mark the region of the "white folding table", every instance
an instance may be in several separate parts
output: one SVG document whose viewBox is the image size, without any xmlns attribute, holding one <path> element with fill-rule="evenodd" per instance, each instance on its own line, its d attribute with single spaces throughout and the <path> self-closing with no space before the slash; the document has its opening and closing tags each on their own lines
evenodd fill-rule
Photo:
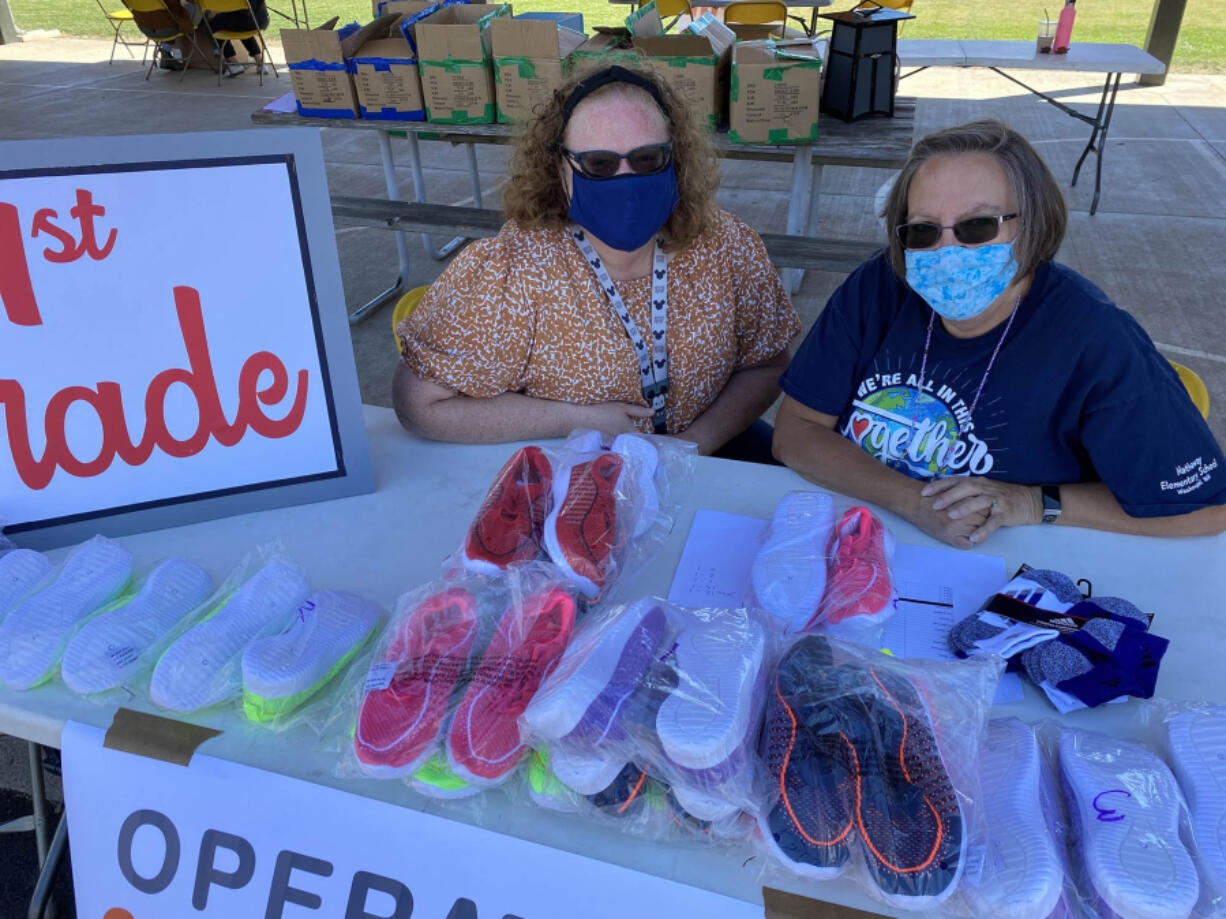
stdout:
<svg viewBox="0 0 1226 919">
<path fill-rule="evenodd" d="M 1100 196 L 1102 177 L 1102 161 L 1120 80 L 1124 73 L 1159 74 L 1165 72 L 1165 65 L 1147 52 L 1130 44 L 1098 43 L 1073 43 L 1066 54 L 1039 53 L 1034 41 L 927 39 L 899 39 L 897 47 L 900 66 L 917 68 L 903 77 L 934 66 L 985 67 L 1013 82 L 1069 115 L 1092 126 L 1091 135 L 1077 162 L 1070 184 L 1075 186 L 1083 163 L 1091 152 L 1096 154 L 1094 192 L 1089 213 L 1095 215 Z M 1094 117 L 1079 111 L 1027 84 L 1006 70 L 1041 70 L 1106 74 L 1100 100 Z"/>
</svg>

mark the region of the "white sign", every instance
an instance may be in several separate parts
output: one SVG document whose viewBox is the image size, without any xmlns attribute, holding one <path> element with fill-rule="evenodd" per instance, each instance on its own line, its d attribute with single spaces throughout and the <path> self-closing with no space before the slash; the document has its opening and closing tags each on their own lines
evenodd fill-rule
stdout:
<svg viewBox="0 0 1226 919">
<path fill-rule="evenodd" d="M 198 135 L 193 158 L 151 159 L 168 143 L 151 137 L 107 140 L 140 140 L 144 161 L 0 171 L 0 402 L 6 434 L 0 447 L 0 512 L 13 533 L 106 514 L 251 493 L 282 484 L 317 482 L 347 475 L 333 376 L 353 374 L 348 336 L 326 342 L 320 296 L 330 312 L 345 313 L 332 270 L 324 270 L 326 292 L 317 288 L 318 263 L 336 265 L 330 219 L 309 247 L 303 186 L 322 182 L 322 175 L 304 183 L 297 144 L 279 144 L 280 152 L 241 155 L 243 148 L 279 146 L 242 135 Z M 0 164 L 11 165 L 10 151 L 32 152 L 22 145 L 1 145 Z M 361 411 L 345 387 L 346 410 Z"/>
<path fill-rule="evenodd" d="M 265 917 L 271 919 L 611 919 L 700 916 L 704 919 L 760 919 L 763 907 L 599 861 L 358 796 L 196 754 L 187 768 L 102 747 L 104 730 L 69 721 L 62 732 L 63 772 L 78 916 L 112 919 L 167 919 L 171 917 Z"/>
</svg>

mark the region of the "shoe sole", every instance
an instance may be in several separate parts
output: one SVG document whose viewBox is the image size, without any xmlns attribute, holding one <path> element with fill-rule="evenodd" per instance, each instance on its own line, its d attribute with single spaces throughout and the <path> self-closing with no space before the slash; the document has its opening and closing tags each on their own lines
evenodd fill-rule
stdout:
<svg viewBox="0 0 1226 919">
<path fill-rule="evenodd" d="M 795 630 L 800 629 L 815 615 L 825 590 L 827 573 L 826 550 L 834 527 L 833 506 L 830 496 L 823 492 L 804 491 L 786 494 L 776 507 L 767 539 L 756 555 L 751 570 L 754 591 L 760 605 Z"/>
<path fill-rule="evenodd" d="M 639 494 L 634 496 L 636 508 L 633 536 L 638 537 L 649 530 L 659 516 L 659 498 L 655 483 L 655 478 L 659 464 L 659 452 L 643 435 L 622 434 L 615 437 L 610 446 L 611 451 L 630 459 L 635 481 Z"/>
<path fill-rule="evenodd" d="M 285 632 L 254 641 L 245 651 L 242 658 L 244 710 L 249 720 L 260 722 L 271 721 L 296 709 L 325 687 L 358 652 L 372 635 L 381 616 L 378 606 L 354 594 L 328 591 L 314 594 L 306 603 L 315 605 L 312 620 L 298 617 Z"/>
<path fill-rule="evenodd" d="M 262 569 L 246 582 L 220 607 L 170 645 L 156 664 L 150 684 L 150 696 L 157 705 L 172 711 L 195 711 L 213 706 L 241 694 L 241 654 L 254 639 L 283 630 L 310 594 L 309 586 L 299 573 L 284 564 L 274 562 Z"/>
<path fill-rule="evenodd" d="M 619 757 L 600 757 L 596 755 L 585 755 L 558 747 L 553 750 L 551 763 L 553 772 L 562 783 L 579 794 L 584 795 L 596 794 L 608 788 L 625 766 L 625 760 Z"/>
<path fill-rule="evenodd" d="M 1188 801 L 1198 856 L 1200 873 L 1211 899 L 1220 899 L 1226 892 L 1226 770 L 1226 706 L 1183 712 L 1169 722 L 1168 730 L 1171 764 Z"/>
<path fill-rule="evenodd" d="M 595 748 L 609 739 L 624 706 L 635 691 L 655 657 L 667 627 L 667 619 L 654 598 L 645 598 L 628 607 L 600 633 L 586 641 L 581 637 L 569 646 L 553 672 L 524 713 L 522 722 L 531 734 L 550 741 L 569 738 Z"/>
<path fill-rule="evenodd" d="M 434 758 L 427 756 L 425 761 L 421 763 L 408 780 L 409 786 L 420 794 L 438 800 L 458 800 L 479 794 L 483 789 L 467 783 L 449 771 L 445 760 L 440 755 Z"/>
<path fill-rule="evenodd" d="M 977 915 L 1007 919 L 1044 919 L 1056 909 L 1063 891 L 1063 869 L 1057 848 L 1047 828 L 1043 803 L 1043 765 L 1038 743 L 1029 725 L 1010 717 L 989 722 L 979 761 L 986 822 L 991 831 L 983 870 L 978 883 L 965 892 Z"/>
<path fill-rule="evenodd" d="M 354 733 L 354 752 L 361 770 L 372 777 L 390 778 L 408 775 L 422 769 L 434 754 L 447 728 L 451 698 L 464 677 L 473 647 L 480 630 L 477 602 L 467 590 L 456 588 L 426 597 L 396 628 L 400 634 L 389 645 L 382 663 L 397 665 L 406 661 L 416 662 L 435 658 L 423 680 L 425 692 L 409 712 L 414 716 L 406 722 L 402 695 L 392 689 L 393 677 L 385 689 L 373 689 L 364 693 L 358 712 Z M 402 728 L 391 740 L 380 743 L 363 736 L 364 717 L 373 718 L 381 707 L 386 716 Z M 441 635 L 425 635 L 427 625 L 418 619 L 452 606 L 457 610 L 457 621 Z M 437 718 L 435 726 L 410 743 L 406 742 L 427 718 Z M 379 761 L 393 758 L 393 751 L 404 753 L 404 747 L 419 749 L 417 753 L 393 764 Z M 406 646 L 398 652 L 394 649 L 399 641 Z M 433 642 L 444 638 L 446 642 L 437 647 Z"/>
<path fill-rule="evenodd" d="M 50 573 L 54 566 L 46 556 L 33 550 L 25 549 L 14 549 L 0 556 L 0 623 L 12 607 L 35 588 Z"/>
<path fill-rule="evenodd" d="M 73 638 L 66 647 L 61 665 L 61 675 L 67 687 L 80 694 L 93 694 L 113 689 L 140 670 L 141 659 L 155 643 L 164 638 L 189 614 L 207 602 L 213 590 L 212 578 L 199 566 L 183 559 L 173 559 L 162 564 L 151 574 L 135 597 L 124 605 L 90 620 Z"/>
<path fill-rule="evenodd" d="M 678 636 L 676 647 L 676 667 L 681 677 L 679 688 L 670 693 L 661 706 L 656 719 L 657 734 L 667 758 L 685 769 L 706 770 L 724 763 L 744 744 L 750 725 L 752 703 L 763 661 L 765 636 L 761 625 L 743 611 L 727 612 L 700 627 L 689 627 Z"/>
<path fill-rule="evenodd" d="M 52 677 L 68 642 L 80 625 L 122 596 L 131 581 L 132 555 L 117 544 L 99 537 L 75 549 L 51 583 L 19 602 L 0 625 L 0 679 L 11 688 L 21 690 L 34 688 Z"/>
<path fill-rule="evenodd" d="M 1196 905 L 1199 888 L 1195 867 L 1178 837 L 1181 798 L 1173 775 L 1156 755 L 1141 746 L 1093 733 L 1065 730 L 1059 740 L 1060 768 L 1075 839 L 1090 883 L 1103 904 L 1123 919 L 1185 919 Z"/>
</svg>

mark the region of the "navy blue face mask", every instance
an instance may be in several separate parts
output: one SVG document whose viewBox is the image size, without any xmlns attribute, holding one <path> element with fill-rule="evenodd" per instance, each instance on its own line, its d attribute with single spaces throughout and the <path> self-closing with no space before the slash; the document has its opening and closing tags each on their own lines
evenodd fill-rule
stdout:
<svg viewBox="0 0 1226 919">
<path fill-rule="evenodd" d="M 666 169 L 648 176 L 629 173 L 605 179 L 588 179 L 572 169 L 572 193 L 568 218 L 601 241 L 616 250 L 631 252 L 638 249 L 648 242 L 663 228 L 679 200 L 674 164 L 670 162 Z"/>
</svg>

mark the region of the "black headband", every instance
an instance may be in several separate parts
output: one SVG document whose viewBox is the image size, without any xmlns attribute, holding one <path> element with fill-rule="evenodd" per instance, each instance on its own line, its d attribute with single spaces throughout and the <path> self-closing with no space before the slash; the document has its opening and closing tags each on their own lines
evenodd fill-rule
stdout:
<svg viewBox="0 0 1226 919">
<path fill-rule="evenodd" d="M 668 121 L 672 121 L 658 86 L 640 74 L 618 65 L 613 65 L 594 73 L 577 84 L 563 104 L 563 127 L 567 124 L 575 108 L 582 100 L 601 87 L 615 83 L 626 83 L 642 89 L 652 97 Z"/>
</svg>

